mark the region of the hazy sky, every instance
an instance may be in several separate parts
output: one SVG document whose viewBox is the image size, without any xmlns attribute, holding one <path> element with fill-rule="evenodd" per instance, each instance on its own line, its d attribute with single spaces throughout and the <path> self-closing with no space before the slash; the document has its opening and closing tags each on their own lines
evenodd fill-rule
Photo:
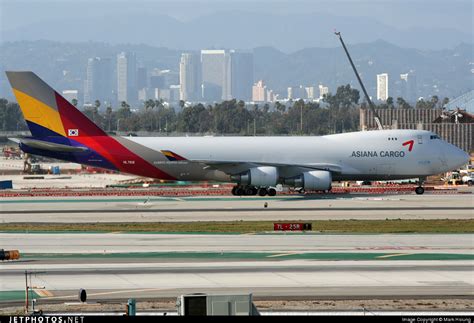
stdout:
<svg viewBox="0 0 474 323">
<path fill-rule="evenodd" d="M 221 11 L 238 11 L 258 13 L 270 13 L 282 15 L 290 13 L 306 13 L 310 12 L 325 13 L 341 16 L 366 16 L 398 28 L 422 27 L 431 28 L 437 27 L 458 29 L 472 34 L 473 26 L 473 0 L 322 0 L 228 0 L 198 0 L 194 1 L 184 0 L 139 0 L 133 1 L 97 0 L 0 0 L 0 27 L 4 30 L 12 29 L 33 23 L 58 20 L 65 17 L 86 15 L 92 17 L 114 14 L 120 15 L 130 13 L 146 13 L 155 12 L 169 15 L 181 20 L 189 20 L 204 15 Z"/>
</svg>

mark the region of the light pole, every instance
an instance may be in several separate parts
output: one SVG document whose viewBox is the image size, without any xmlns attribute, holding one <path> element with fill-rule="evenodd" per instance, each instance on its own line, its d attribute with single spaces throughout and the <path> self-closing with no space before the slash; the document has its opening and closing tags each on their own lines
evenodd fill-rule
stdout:
<svg viewBox="0 0 474 323">
<path fill-rule="evenodd" d="M 47 272 L 32 271 L 32 272 L 25 270 L 25 314 L 28 314 L 29 304 L 29 300 L 30 296 L 29 295 L 30 291 L 34 289 L 45 289 L 45 287 L 43 286 L 33 286 L 31 283 L 31 274 L 42 274 Z M 31 294 L 32 301 L 31 299 L 31 302 L 33 307 L 33 311 L 34 311 L 34 307 L 36 300 L 33 299 Z M 29 284 L 28 281 L 28 274 L 29 276 Z"/>
<path fill-rule="evenodd" d="M 302 136 L 303 132 L 303 104 L 300 104 L 300 133 Z"/>
</svg>

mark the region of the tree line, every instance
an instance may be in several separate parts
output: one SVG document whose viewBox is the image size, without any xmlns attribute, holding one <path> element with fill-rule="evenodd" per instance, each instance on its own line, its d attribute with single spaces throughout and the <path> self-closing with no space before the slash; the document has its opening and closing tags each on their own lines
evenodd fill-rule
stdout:
<svg viewBox="0 0 474 323">
<path fill-rule="evenodd" d="M 95 123 L 108 133 L 121 132 L 133 133 L 139 131 L 159 132 L 164 134 L 181 134 L 188 133 L 192 134 L 233 135 L 321 135 L 359 130 L 359 107 L 366 107 L 365 103 L 359 104 L 360 96 L 359 91 L 347 85 L 338 87 L 336 93 L 324 96 L 322 104 L 300 100 L 284 103 L 276 102 L 272 108 L 269 104 L 256 104 L 249 106 L 242 101 L 232 100 L 206 105 L 199 103 L 187 107 L 182 100 L 179 104 L 181 108 L 179 112 L 165 104 L 162 100 L 148 100 L 143 103 L 143 108 L 133 111 L 128 103 L 122 101 L 118 110 L 108 106 L 101 111 L 101 102 L 97 100 L 93 106 L 85 108 L 83 112 Z M 4 131 L 19 130 L 28 130 L 17 104 L 0 98 L 0 126 Z M 377 108 L 413 108 L 402 98 L 397 98 L 395 102 L 392 98 L 388 98 L 386 102 L 377 106 Z M 432 97 L 430 101 L 418 101 L 415 108 L 434 108 L 446 103 L 446 98 L 442 102 L 436 97 Z M 77 102 L 73 100 L 72 104 L 77 106 Z"/>
</svg>

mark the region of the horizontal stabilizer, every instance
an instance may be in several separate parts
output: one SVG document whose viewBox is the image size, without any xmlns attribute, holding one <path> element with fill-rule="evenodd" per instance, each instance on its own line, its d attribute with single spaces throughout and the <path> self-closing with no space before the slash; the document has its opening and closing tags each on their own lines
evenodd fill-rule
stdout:
<svg viewBox="0 0 474 323">
<path fill-rule="evenodd" d="M 71 153 L 76 152 L 85 152 L 89 151 L 89 149 L 85 147 L 79 147 L 71 146 L 60 144 L 48 142 L 40 140 L 25 138 L 21 138 L 20 143 L 28 146 L 32 148 L 40 149 L 45 150 L 57 152 L 67 152 Z"/>
</svg>

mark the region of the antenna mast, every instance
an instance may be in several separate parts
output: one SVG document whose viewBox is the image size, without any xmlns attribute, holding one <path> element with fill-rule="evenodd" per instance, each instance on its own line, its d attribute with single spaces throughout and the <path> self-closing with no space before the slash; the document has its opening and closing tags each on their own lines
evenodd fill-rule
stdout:
<svg viewBox="0 0 474 323">
<path fill-rule="evenodd" d="M 370 98 L 361 79 L 348 51 L 343 40 L 340 32 L 334 31 L 335 35 L 338 36 L 339 39 L 344 49 L 347 56 L 356 76 L 361 87 L 364 93 L 365 97 L 374 116 L 375 121 L 379 130 L 383 130 L 383 128 L 378 115 L 376 112 L 375 107 Z"/>
</svg>

